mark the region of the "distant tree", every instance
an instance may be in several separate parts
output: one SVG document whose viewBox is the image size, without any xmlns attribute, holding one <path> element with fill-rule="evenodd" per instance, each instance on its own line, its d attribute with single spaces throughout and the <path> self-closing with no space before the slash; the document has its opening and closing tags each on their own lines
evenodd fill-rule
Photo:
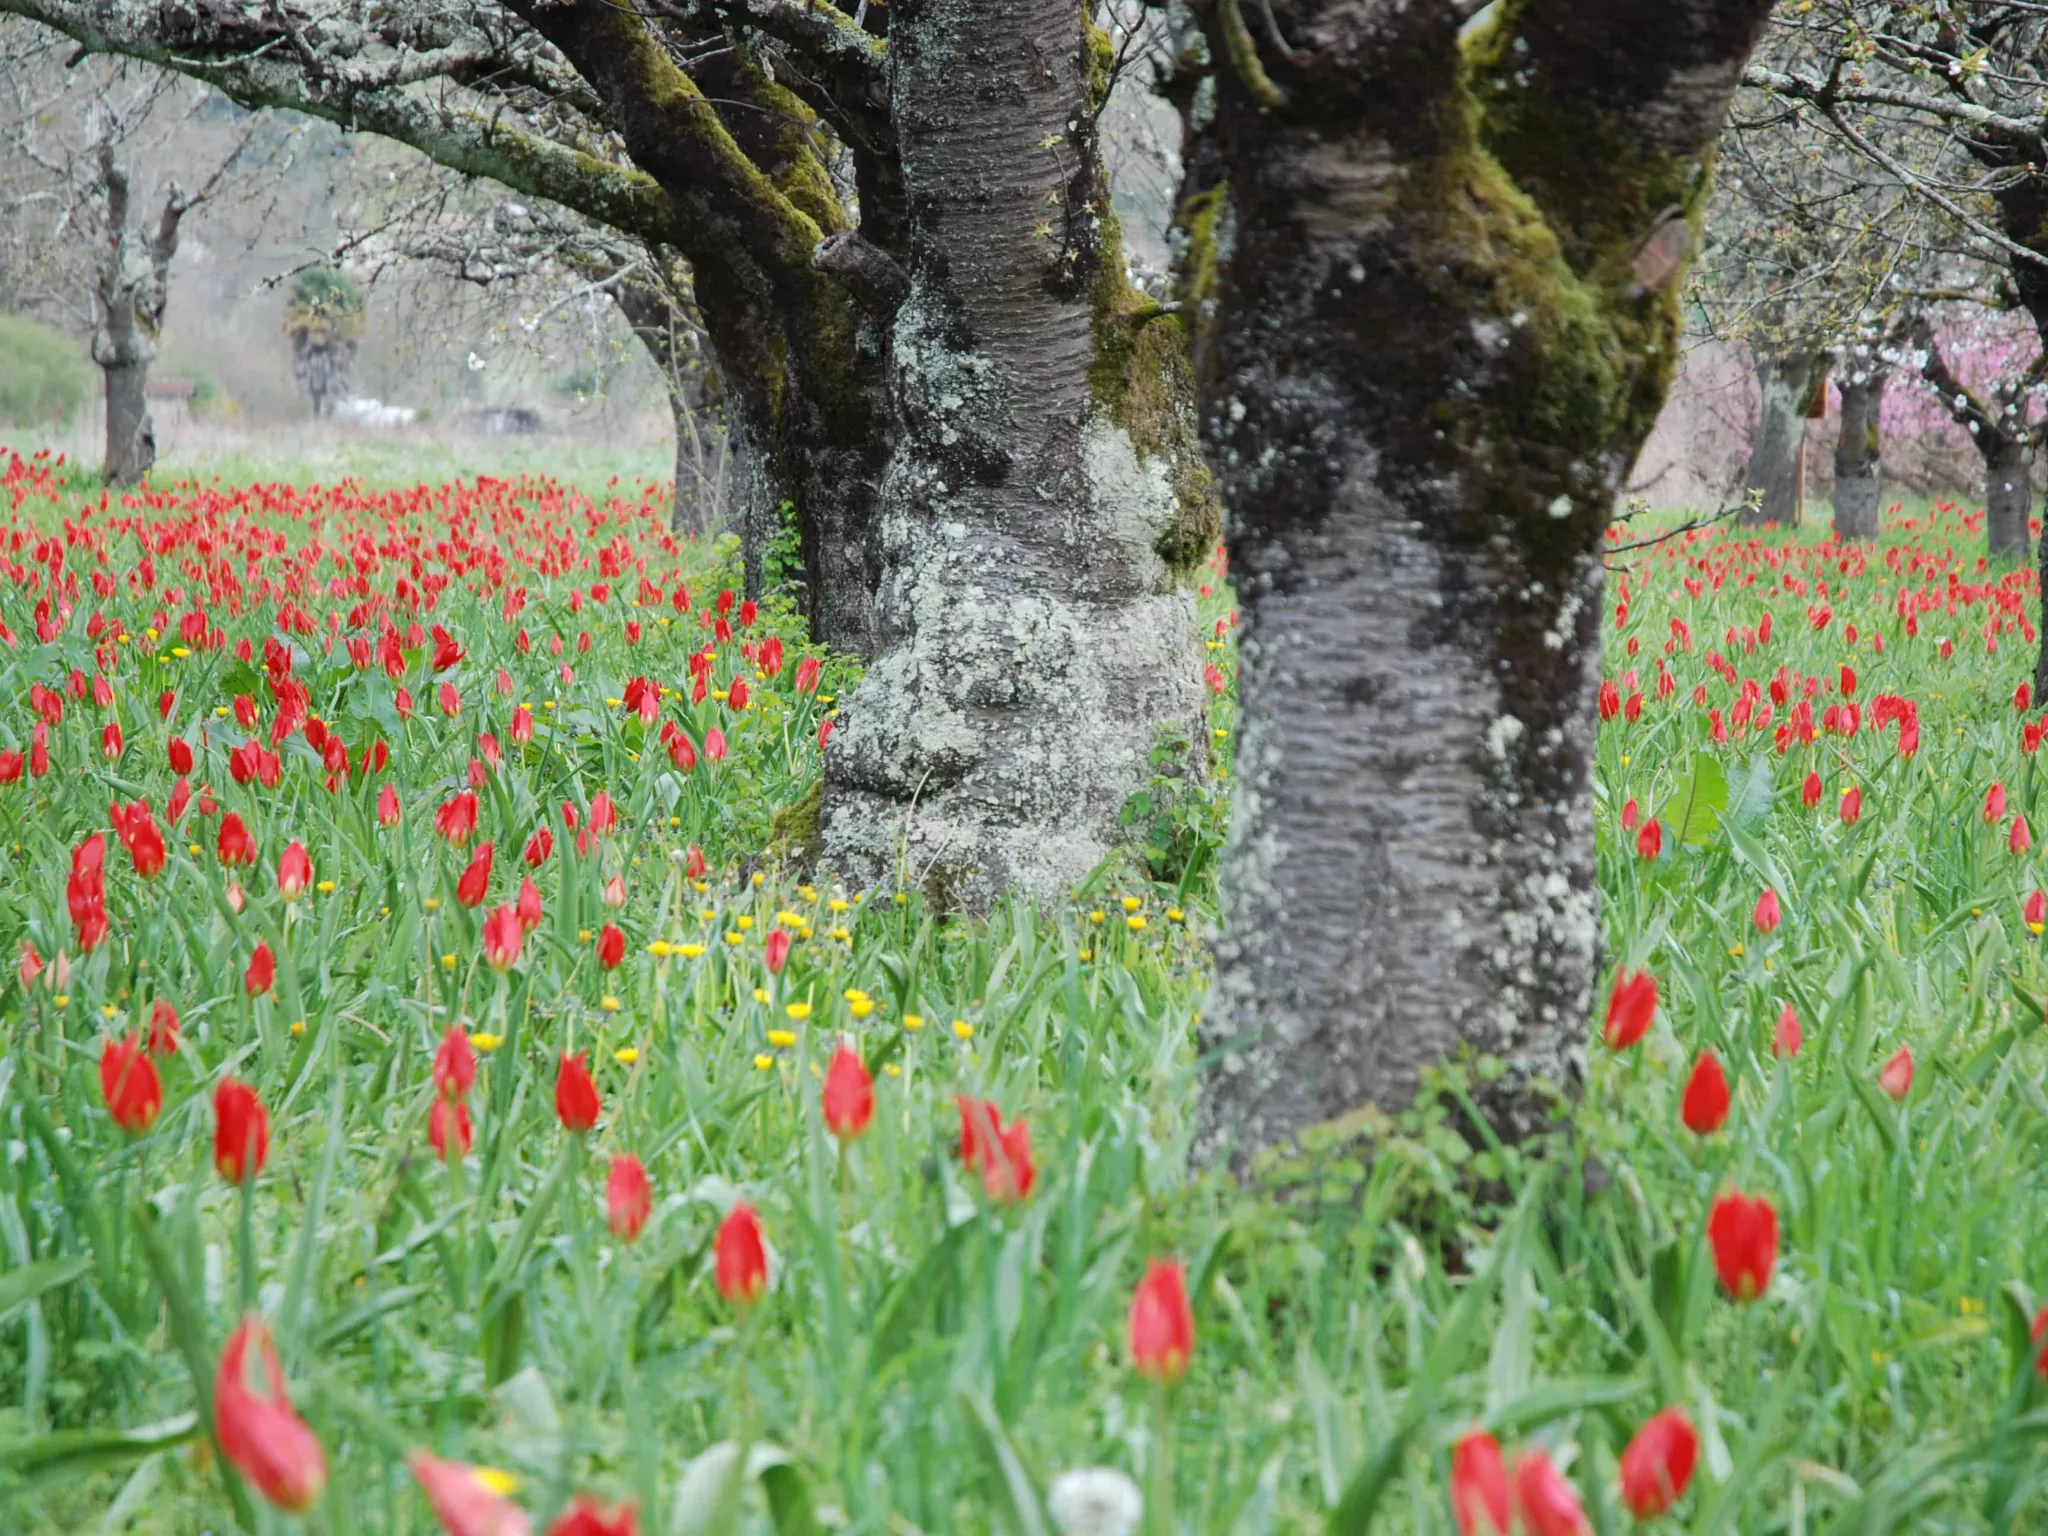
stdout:
<svg viewBox="0 0 2048 1536">
<path fill-rule="evenodd" d="M 291 343 L 294 374 L 316 417 L 330 416 L 336 403 L 348 394 L 356 349 L 365 324 L 365 303 L 361 286 L 343 270 L 320 265 L 301 272 L 294 284 L 285 309 L 283 328 Z"/>
</svg>

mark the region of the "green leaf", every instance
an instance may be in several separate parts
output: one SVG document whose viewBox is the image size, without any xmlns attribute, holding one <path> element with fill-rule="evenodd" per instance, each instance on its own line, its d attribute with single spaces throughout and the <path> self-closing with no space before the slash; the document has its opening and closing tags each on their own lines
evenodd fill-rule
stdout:
<svg viewBox="0 0 2048 1536">
<path fill-rule="evenodd" d="M 1729 789 L 1720 763 L 1708 752 L 1697 752 L 1693 758 L 1690 773 L 1662 808 L 1661 817 L 1678 841 L 1689 846 L 1703 846 L 1720 822 L 1728 805 Z"/>
<path fill-rule="evenodd" d="M 30 1482 L 62 1477 L 71 1482 L 90 1474 L 130 1465 L 164 1449 L 182 1445 L 200 1434 L 198 1414 L 189 1411 L 158 1423 L 129 1430 L 64 1430 L 0 1446 L 0 1467 Z"/>
<path fill-rule="evenodd" d="M 1037 1487 L 1011 1443 L 992 1403 L 979 1390 L 963 1388 L 959 1397 L 972 1437 L 996 1476 L 996 1511 L 1012 1536 L 1049 1536 L 1041 1497 Z"/>
<path fill-rule="evenodd" d="M 6 1321 L 14 1311 L 50 1290 L 68 1283 L 86 1272 L 91 1267 L 88 1258 L 73 1256 L 41 1260 L 0 1276 L 0 1322 Z"/>
</svg>

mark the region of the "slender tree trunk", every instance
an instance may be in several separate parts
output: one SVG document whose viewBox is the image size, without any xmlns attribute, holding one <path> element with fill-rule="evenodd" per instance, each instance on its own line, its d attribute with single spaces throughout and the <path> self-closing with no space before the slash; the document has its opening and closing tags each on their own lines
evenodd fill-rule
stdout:
<svg viewBox="0 0 2048 1536">
<path fill-rule="evenodd" d="M 1759 506 L 1742 514 L 1739 521 L 1746 526 L 1798 524 L 1802 495 L 1802 449 L 1805 439 L 1807 406 L 1823 368 L 1823 353 L 1801 351 L 1760 358 L 1756 366 L 1761 395 L 1760 418 L 1745 477 L 1746 487 L 1763 492 Z"/>
<path fill-rule="evenodd" d="M 1405 1108 L 1427 1067 L 1468 1047 L 1502 1067 L 1475 1076 L 1474 1093 L 1504 1135 L 1531 1131 L 1579 1080 L 1599 946 L 1590 788 L 1603 582 L 1601 548 L 1614 496 L 1655 417 L 1677 355 L 1683 237 L 1663 210 L 1698 208 L 1709 147 L 1768 0 L 1576 0 L 1572 6 L 1500 5 L 1461 43 L 1455 7 L 1275 0 L 1273 28 L 1252 36 L 1236 6 L 1213 0 L 1201 13 L 1218 74 L 1216 125 L 1228 166 L 1227 203 L 1208 223 L 1232 230 L 1231 247 L 1193 257 L 1222 263 L 1215 329 L 1198 352 L 1206 431 L 1230 511 L 1232 567 L 1244 602 L 1238 791 L 1224 869 L 1225 925 L 1202 1041 L 1215 1063 L 1201 1099 L 1201 1146 L 1236 1158 L 1316 1125 Z M 1681 259 L 1646 261 L 1653 233 Z"/>
<path fill-rule="evenodd" d="M 2023 429 L 2000 434 L 1985 454 L 1986 480 L 1987 540 L 1992 561 L 2026 563 L 2032 553 L 2029 523 L 2032 501 L 2031 470 L 2032 450 L 2029 438 Z"/>
<path fill-rule="evenodd" d="M 1172 317 L 1135 328 L 1094 135 L 1081 9 L 1068 0 L 898 0 L 890 17 L 893 101 L 911 220 L 910 292 L 894 322 L 892 383 L 899 437 L 883 490 L 878 657 L 847 703 L 827 753 L 823 827 L 828 862 L 862 881 L 893 875 L 944 905 L 984 906 L 1006 889 L 1055 899 L 1090 871 L 1118 840 L 1117 813 L 1150 774 L 1149 756 L 1163 727 L 1199 743 L 1202 726 L 1201 654 L 1191 602 L 1168 555 L 1182 518 L 1171 454 L 1141 452 L 1123 396 L 1122 360 L 1178 326 Z"/>
<path fill-rule="evenodd" d="M 1881 496 L 1880 409 L 1885 381 L 1882 371 L 1859 375 L 1845 370 L 1841 382 L 1841 427 L 1834 458 L 1833 531 L 1838 543 L 1878 538 Z"/>
</svg>

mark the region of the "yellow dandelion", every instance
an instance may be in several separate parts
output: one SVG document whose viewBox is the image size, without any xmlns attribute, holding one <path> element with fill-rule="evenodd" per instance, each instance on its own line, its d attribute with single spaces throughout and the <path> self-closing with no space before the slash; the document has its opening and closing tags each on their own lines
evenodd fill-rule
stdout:
<svg viewBox="0 0 2048 1536">
<path fill-rule="evenodd" d="M 647 953 L 656 958 L 666 958 L 672 951 L 672 947 L 667 941 L 658 939 L 650 942 L 647 946 Z"/>
<path fill-rule="evenodd" d="M 767 1030 L 767 1037 L 770 1044 L 779 1049 L 785 1049 L 795 1045 L 798 1036 L 792 1031 L 780 1028 Z"/>
<path fill-rule="evenodd" d="M 756 1002 L 767 1005 L 771 1000 L 771 993 L 764 987 L 755 987 L 752 994 Z"/>
<path fill-rule="evenodd" d="M 457 956 L 451 952 L 441 957 L 441 964 L 444 971 L 452 971 L 457 965 Z"/>
<path fill-rule="evenodd" d="M 963 1041 L 970 1040 L 974 1034 L 974 1025 L 963 1019 L 954 1019 L 952 1029 L 957 1038 Z"/>
<path fill-rule="evenodd" d="M 705 953 L 705 946 L 694 943 L 684 943 L 676 947 L 676 953 L 687 959 L 693 959 L 699 957 Z"/>
<path fill-rule="evenodd" d="M 295 1020 L 290 1027 L 290 1033 L 295 1037 L 302 1037 L 305 1031 L 305 1020 Z"/>
<path fill-rule="evenodd" d="M 772 1055 L 765 1053 L 759 1053 L 754 1058 L 754 1064 L 758 1070 L 767 1071 L 774 1066 L 774 1059 Z"/>
<path fill-rule="evenodd" d="M 1126 896 L 1122 898 L 1122 907 L 1127 913 L 1137 911 L 1142 905 L 1141 898 L 1134 896 Z"/>
<path fill-rule="evenodd" d="M 1144 931 L 1148 925 L 1145 917 L 1141 914 L 1133 914 L 1126 918 L 1126 925 L 1129 931 L 1134 932 Z"/>
<path fill-rule="evenodd" d="M 479 1053 L 487 1055 L 493 1052 L 504 1043 L 501 1035 L 489 1032 L 477 1032 L 470 1035 L 469 1041 L 473 1049 Z"/>
<path fill-rule="evenodd" d="M 914 1033 L 922 1029 L 925 1021 L 922 1016 L 915 1014 L 906 1014 L 902 1020 L 905 1030 Z"/>
<path fill-rule="evenodd" d="M 807 1020 L 812 1011 L 810 1003 L 803 1001 L 786 1004 L 785 1013 L 793 1020 L 800 1022 Z"/>
<path fill-rule="evenodd" d="M 744 936 L 740 931 L 726 931 L 723 937 L 725 942 L 731 946 L 738 946 L 743 942 Z"/>
<path fill-rule="evenodd" d="M 423 906 L 426 911 L 431 912 L 437 911 L 441 904 L 438 898 L 430 898 L 423 900 Z"/>
<path fill-rule="evenodd" d="M 842 913 L 849 909 L 849 904 L 845 899 L 836 897 L 827 902 L 829 910 L 835 914 Z"/>
<path fill-rule="evenodd" d="M 614 1051 L 614 1059 L 624 1065 L 634 1065 L 638 1059 L 638 1052 L 636 1047 L 628 1046 Z"/>
<path fill-rule="evenodd" d="M 755 924 L 754 918 L 747 914 L 741 914 L 735 919 L 736 925 L 741 932 L 751 931 Z"/>
</svg>

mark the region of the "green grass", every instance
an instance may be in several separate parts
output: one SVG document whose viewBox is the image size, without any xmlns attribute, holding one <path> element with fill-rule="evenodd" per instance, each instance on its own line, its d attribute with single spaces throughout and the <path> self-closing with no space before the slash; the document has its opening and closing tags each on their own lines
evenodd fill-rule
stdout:
<svg viewBox="0 0 2048 1536">
<path fill-rule="evenodd" d="M 697 620 L 726 579 L 696 546 L 665 547 L 649 510 L 595 511 L 534 486 L 423 502 L 314 492 L 272 507 L 187 493 L 153 513 L 157 589 L 130 591 L 136 537 L 95 512 L 64 560 L 81 594 L 59 635 L 36 643 L 32 591 L 0 587 L 0 750 L 28 742 L 28 685 L 94 669 L 91 612 L 124 619 L 131 639 L 109 646 L 124 756 L 102 755 L 103 710 L 67 699 L 49 776 L 0 787 L 0 945 L 75 950 L 65 989 L 1 981 L 0 1529 L 193 1533 L 231 1528 L 237 1498 L 188 1414 L 244 1302 L 265 1312 L 332 1471 L 324 1502 L 304 1522 L 258 1510 L 268 1530 L 400 1533 L 436 1528 L 402 1461 L 414 1446 L 513 1472 L 537 1527 L 580 1488 L 641 1502 L 641 1530 L 1041 1531 L 1055 1474 L 1109 1464 L 1155 1490 L 1152 1532 L 1449 1531 L 1447 1447 L 1476 1422 L 1563 1465 L 1600 1532 L 1623 1531 L 1614 1460 L 1640 1421 L 1672 1402 L 1701 1429 L 1702 1471 L 1659 1530 L 1709 1532 L 2030 1531 L 2048 1521 L 2041 1393 L 2024 1338 L 2048 1261 L 2043 1228 L 2043 958 L 2020 916 L 2039 858 L 2008 851 L 2010 813 L 2048 815 L 2011 695 L 2032 664 L 2033 579 L 1975 569 L 1982 529 L 1923 511 L 1866 560 L 1803 537 L 1751 542 L 1710 534 L 1632 555 L 1608 673 L 1637 672 L 1645 707 L 1605 728 L 1598 752 L 1600 871 L 1611 963 L 1651 969 L 1664 1004 L 1646 1041 L 1617 1054 L 1588 1026 L 1589 1083 L 1552 1146 L 1497 1148 L 1462 1113 L 1468 1061 L 1400 1123 L 1340 1129 L 1248 1190 L 1187 1159 L 1212 894 L 1205 881 L 1222 807 L 1180 798 L 1151 852 L 1061 908 L 943 919 L 911 893 L 855 892 L 757 862 L 774 816 L 816 782 L 824 700 L 794 690 L 798 637 L 781 613 L 718 645 Z M 397 682 L 301 635 L 295 673 L 351 747 L 382 735 L 389 769 L 332 793 L 299 735 L 273 791 L 229 779 L 235 694 L 275 710 L 259 676 L 276 600 L 213 610 L 231 648 L 139 654 L 166 585 L 288 576 L 316 521 L 330 552 L 372 532 L 371 593 L 450 571 L 432 614 L 466 646 L 458 720 L 437 712 L 425 655 Z M 236 911 L 208 829 L 148 883 L 109 845 L 109 941 L 78 959 L 64 891 L 70 853 L 118 797 L 165 803 L 167 737 L 206 718 L 214 740 L 197 772 L 258 839 Z M 499 855 L 489 902 L 510 901 L 531 830 L 549 820 L 558 846 L 536 876 L 547 914 L 504 979 L 487 969 L 432 812 L 463 783 L 482 729 L 506 747 L 480 798 Z M 1190 1375 L 1164 1397 L 1132 1374 L 1122 1334 L 1129 1293 L 1151 1257 L 1185 1261 L 1199 1335 Z M 155 1126 L 132 1140 L 109 1121 L 95 1071 L 104 1033 L 142 1026 L 156 996 L 175 999 L 185 1025 Z M 1758 684 L 1817 677 L 1816 718 L 1852 662 L 1864 728 L 1775 751 L 1775 727 L 1711 739 L 1740 692 L 1706 667 L 1710 649 Z M 1709 1201 L 1730 1184 L 1771 1197 L 1782 1219 L 1777 1279 L 1749 1306 L 1720 1292 L 1701 1237 Z M 1021 1205 L 994 1204 L 955 1159 L 960 1092 L 1027 1118 L 1039 1178 Z M 472 1094 L 476 1147 L 452 1168 L 427 1150 L 431 1054 L 450 1022 L 496 1038 Z M 273 1117 L 270 1163 L 244 1195 L 213 1172 L 211 1086 L 230 1071 L 254 1084 Z M 711 1233 L 735 1198 L 757 1204 L 774 1254 L 768 1295 L 736 1312 L 711 1283 Z M 842 1033 L 876 1071 L 874 1128 L 842 1153 L 821 1123 L 817 1069 Z M 636 674 L 683 691 L 661 707 L 700 744 L 718 722 L 731 755 L 683 774 L 618 700 Z M 703 1499 L 712 1447 L 738 1440 L 785 1452 L 730 1521 Z M 604 1229 L 604 1164 L 627 1151 L 646 1161 L 657 1209 L 631 1246 Z M 557 1126 L 551 1100 L 559 1051 L 589 1050 L 606 1109 L 587 1140 Z M 1703 1140 L 1677 1121 L 1684 1076 L 1711 1046 L 1735 1087 L 1727 1127 Z M 291 601 L 350 634 L 377 627 L 328 559 Z M 620 803 L 620 832 L 574 858 L 556 808 L 606 789 Z M 1866 716 L 1879 693 L 1916 699 L 1923 738 L 1910 760 Z M 749 675 L 749 709 L 688 700 L 688 656 L 710 642 L 715 686 Z M 294 837 L 332 888 L 285 903 L 273 870 Z M 240 978 L 258 936 L 281 956 L 276 992 L 251 1001 Z M 1617 824 L 1627 800 L 1670 823 L 1655 862 Z M 1894 1105 L 1874 1075 L 1901 1043 L 1918 1061 L 1911 1094 Z M 776 632 L 789 650 L 780 674 L 754 676 L 737 643 Z M 517 619 L 474 549 L 499 548 L 529 599 Z M 693 611 L 631 607 L 642 574 L 667 591 L 686 573 Z M 26 493 L 15 522 L 48 530 L 73 497 Z M 601 971 L 592 936 L 609 920 L 625 930 L 625 963 Z M 1786 1001 L 1805 1027 L 1796 1059 L 1770 1054 Z M 798 937 L 779 976 L 765 967 L 763 937 L 780 923 Z M 372 808 L 384 780 L 402 795 L 403 825 L 381 829 Z M 1725 638 L 1769 610 L 1775 633 L 1753 652 Z M 1767 885 L 1786 913 L 1767 939 L 1749 921 Z M 542 722 L 525 749 L 508 735 L 516 702 Z M 1900 588 L 1935 602 L 1906 636 Z M 1994 779 L 2009 792 L 2006 824 L 1980 816 Z M 1853 828 L 1834 813 L 1852 783 L 1866 798 Z M 116 595 L 92 596 L 98 539 Z M 853 679 L 828 657 L 824 696 Z"/>
</svg>

